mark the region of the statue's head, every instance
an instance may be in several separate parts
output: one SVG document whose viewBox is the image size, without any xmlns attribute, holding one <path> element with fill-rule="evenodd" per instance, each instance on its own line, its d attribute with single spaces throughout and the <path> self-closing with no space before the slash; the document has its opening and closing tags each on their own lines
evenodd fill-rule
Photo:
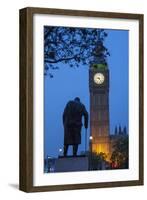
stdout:
<svg viewBox="0 0 147 200">
<path fill-rule="evenodd" d="M 79 102 L 80 102 L 80 98 L 78 97 L 77 96 L 74 100 L 74 101 Z"/>
</svg>

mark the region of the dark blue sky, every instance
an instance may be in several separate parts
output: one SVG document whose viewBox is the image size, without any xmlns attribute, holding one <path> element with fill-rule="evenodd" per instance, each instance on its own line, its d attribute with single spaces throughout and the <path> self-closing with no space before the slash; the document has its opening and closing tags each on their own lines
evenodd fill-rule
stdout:
<svg viewBox="0 0 147 200">
<path fill-rule="evenodd" d="M 63 148 L 63 144 L 64 132 L 62 121 L 62 114 L 65 106 L 68 101 L 75 98 L 77 96 L 79 96 L 81 100 L 85 105 L 89 113 L 89 108 L 90 104 L 89 99 L 88 71 L 88 66 L 82 66 L 78 68 L 71 68 L 67 65 L 59 64 L 60 68 L 54 72 L 54 78 L 51 79 L 49 76 L 45 76 L 44 81 L 44 115 L 45 119 L 44 124 L 44 148 L 45 158 L 47 155 L 52 156 L 57 156 L 59 153 L 59 148 Z M 108 59 L 108 64 L 110 72 L 110 90 L 109 99 L 110 121 L 110 134 L 114 134 L 114 129 L 116 125 L 126 126 L 128 129 L 128 36 L 129 32 L 126 30 L 121 31 L 119 30 L 107 30 L 108 36 L 105 41 L 105 45 L 108 49 L 111 55 Z M 85 142 L 85 131 L 83 127 L 82 132 L 82 143 L 79 147 L 79 152 L 84 150 Z M 88 130 L 88 136 L 89 134 L 89 128 Z"/>
</svg>

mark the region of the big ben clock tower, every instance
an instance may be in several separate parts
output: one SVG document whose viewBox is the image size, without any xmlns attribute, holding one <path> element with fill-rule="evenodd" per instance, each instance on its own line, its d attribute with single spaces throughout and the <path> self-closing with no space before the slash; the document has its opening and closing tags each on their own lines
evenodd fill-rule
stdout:
<svg viewBox="0 0 147 200">
<path fill-rule="evenodd" d="M 98 153 L 102 152 L 106 153 L 109 157 L 110 151 L 110 147 L 109 126 L 109 70 L 106 65 L 100 64 L 95 64 L 97 65 L 92 65 L 89 70 L 89 79 L 90 99 L 90 135 L 92 136 L 91 147 L 92 152 L 96 152 Z"/>
</svg>

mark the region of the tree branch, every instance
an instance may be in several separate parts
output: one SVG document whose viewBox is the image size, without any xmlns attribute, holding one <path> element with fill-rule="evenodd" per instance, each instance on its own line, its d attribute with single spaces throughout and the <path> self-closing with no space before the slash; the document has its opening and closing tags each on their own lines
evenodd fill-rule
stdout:
<svg viewBox="0 0 147 200">
<path fill-rule="evenodd" d="M 74 57 L 63 58 L 56 60 L 52 60 L 52 61 L 46 58 L 45 57 L 44 62 L 51 63 L 56 63 L 68 60 L 70 60 L 74 59 L 78 56 L 72 56 Z"/>
</svg>

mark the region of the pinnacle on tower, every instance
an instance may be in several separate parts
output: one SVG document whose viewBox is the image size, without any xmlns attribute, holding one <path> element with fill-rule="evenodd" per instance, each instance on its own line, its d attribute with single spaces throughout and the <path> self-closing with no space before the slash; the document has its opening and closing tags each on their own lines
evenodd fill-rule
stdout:
<svg viewBox="0 0 147 200">
<path fill-rule="evenodd" d="M 115 128 L 115 135 L 118 135 L 118 130 L 116 125 Z"/>
</svg>

